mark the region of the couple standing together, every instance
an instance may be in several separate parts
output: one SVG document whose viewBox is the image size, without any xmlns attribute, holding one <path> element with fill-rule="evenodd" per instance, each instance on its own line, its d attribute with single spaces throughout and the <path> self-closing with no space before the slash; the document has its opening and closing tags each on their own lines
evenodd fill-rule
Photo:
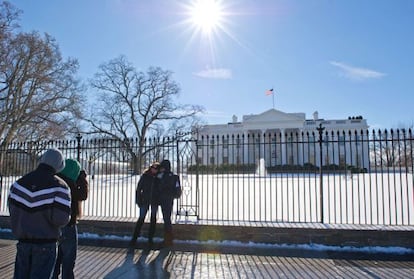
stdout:
<svg viewBox="0 0 414 279">
<path fill-rule="evenodd" d="M 173 241 L 173 237 L 171 217 L 173 206 L 173 201 L 181 196 L 181 187 L 179 177 L 171 171 L 171 164 L 169 160 L 164 160 L 160 163 L 154 162 L 142 175 L 138 183 L 136 191 L 136 203 L 140 209 L 140 213 L 133 234 L 130 245 L 134 246 L 141 231 L 141 230 L 146 214 L 151 206 L 150 224 L 148 234 L 148 240 L 149 244 L 153 244 L 153 239 L 155 232 L 156 220 L 158 208 L 160 205 L 164 223 L 164 246 L 171 246 Z"/>
</svg>

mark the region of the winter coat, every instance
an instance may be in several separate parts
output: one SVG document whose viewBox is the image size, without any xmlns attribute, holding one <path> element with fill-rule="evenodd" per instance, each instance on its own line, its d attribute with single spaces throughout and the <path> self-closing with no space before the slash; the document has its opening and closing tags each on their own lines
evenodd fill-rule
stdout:
<svg viewBox="0 0 414 279">
<path fill-rule="evenodd" d="M 160 193 L 159 197 L 161 202 L 168 202 L 178 198 L 181 196 L 181 186 L 179 176 L 175 174 L 170 171 L 166 171 L 158 174 L 157 178 L 159 179 L 159 183 Z"/>
<path fill-rule="evenodd" d="M 159 186 L 157 178 L 150 173 L 150 171 L 145 171 L 142 175 L 138 183 L 136 190 L 136 203 L 139 207 L 151 205 L 158 205 L 159 203 Z"/>
<path fill-rule="evenodd" d="M 71 218 L 68 224 L 69 225 L 73 225 L 77 223 L 77 221 L 80 211 L 80 206 L 79 202 L 85 200 L 86 200 L 88 193 L 88 183 L 86 179 L 86 173 L 81 171 L 76 182 L 62 174 L 63 173 L 56 174 L 60 177 L 67 183 L 70 188 L 71 192 Z"/>
<path fill-rule="evenodd" d="M 76 182 L 77 187 L 78 191 L 76 191 L 77 194 L 75 198 L 78 200 L 78 204 L 77 217 L 79 218 L 83 215 L 82 208 L 82 201 L 86 200 L 88 198 L 89 190 L 89 184 L 87 178 L 88 173 L 84 170 L 81 170 Z"/>
<path fill-rule="evenodd" d="M 77 192 L 76 190 L 76 195 L 74 198 L 79 201 L 83 201 L 87 199 L 88 198 L 89 188 L 89 184 L 87 178 L 87 174 L 85 170 L 81 170 L 76 182 L 76 183 L 78 190 Z"/>
<path fill-rule="evenodd" d="M 60 228 L 66 225 L 70 218 L 71 206 L 70 190 L 66 182 L 54 174 L 55 170 L 51 167 L 45 164 L 39 164 L 37 169 L 25 175 L 21 178 L 14 182 L 10 189 L 9 200 L 9 204 L 10 218 L 12 230 L 15 237 L 21 241 L 40 242 L 49 242 L 57 240 L 60 234 Z"/>
</svg>

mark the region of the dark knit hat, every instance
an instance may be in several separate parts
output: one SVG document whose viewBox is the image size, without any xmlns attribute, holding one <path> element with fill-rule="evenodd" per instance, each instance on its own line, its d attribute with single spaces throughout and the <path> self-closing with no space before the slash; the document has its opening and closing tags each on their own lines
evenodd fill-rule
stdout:
<svg viewBox="0 0 414 279">
<path fill-rule="evenodd" d="M 63 155 L 60 150 L 59 150 L 55 148 L 52 148 L 48 150 L 41 156 L 39 163 L 40 164 L 42 163 L 47 165 L 51 167 L 55 170 L 55 174 L 59 172 L 65 167 L 65 163 Z"/>
<path fill-rule="evenodd" d="M 73 181 L 76 181 L 79 175 L 81 169 L 81 165 L 80 164 L 77 160 L 73 159 L 66 159 L 65 162 L 65 167 L 60 173 L 62 174 Z"/>
<path fill-rule="evenodd" d="M 171 163 L 170 161 L 165 159 L 166 160 L 163 160 L 160 164 L 160 168 L 164 168 L 165 170 L 170 171 L 171 169 Z"/>
</svg>

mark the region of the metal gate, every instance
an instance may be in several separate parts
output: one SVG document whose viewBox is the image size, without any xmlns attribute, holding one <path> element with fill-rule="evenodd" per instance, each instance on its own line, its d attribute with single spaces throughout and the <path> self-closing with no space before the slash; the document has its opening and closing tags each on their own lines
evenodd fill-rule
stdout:
<svg viewBox="0 0 414 279">
<path fill-rule="evenodd" d="M 197 163 L 197 140 L 191 137 L 192 138 L 177 140 L 177 173 L 180 177 L 182 192 L 181 198 L 177 200 L 177 206 L 176 215 L 178 221 L 183 220 L 187 220 L 191 218 L 199 219 L 199 179 Z"/>
</svg>

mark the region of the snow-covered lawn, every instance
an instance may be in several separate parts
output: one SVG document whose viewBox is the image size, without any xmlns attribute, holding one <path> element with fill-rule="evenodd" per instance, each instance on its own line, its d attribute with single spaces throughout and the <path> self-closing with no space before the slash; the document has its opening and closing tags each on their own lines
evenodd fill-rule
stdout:
<svg viewBox="0 0 414 279">
<path fill-rule="evenodd" d="M 320 176 L 313 174 L 294 175 L 286 174 L 272 176 L 244 175 L 198 175 L 185 175 L 181 177 L 183 192 L 182 198 L 177 201 L 173 209 L 181 215 L 198 216 L 200 220 L 256 222 L 321 222 L 321 195 Z M 322 180 L 323 188 L 323 223 L 355 224 L 414 225 L 414 206 L 413 177 L 411 173 L 387 173 L 379 174 L 355 174 L 351 176 L 337 175 L 324 175 Z M 140 176 L 128 175 L 95 175 L 90 181 L 90 191 L 88 200 L 84 202 L 83 212 L 85 216 L 98 217 L 138 217 L 138 209 L 135 204 L 135 188 Z M 2 204 L 1 211 L 6 212 L 6 197 L 8 193 L 8 187 L 3 187 L 2 194 Z M 11 183 L 14 178 L 3 178 L 3 185 L 5 180 Z"/>
</svg>

